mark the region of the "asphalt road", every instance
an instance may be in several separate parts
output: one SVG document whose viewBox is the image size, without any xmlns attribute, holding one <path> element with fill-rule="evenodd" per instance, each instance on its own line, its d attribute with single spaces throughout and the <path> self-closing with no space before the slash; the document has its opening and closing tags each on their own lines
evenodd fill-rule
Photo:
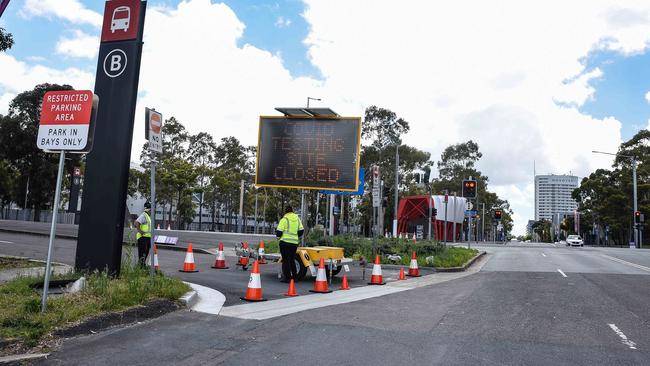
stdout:
<svg viewBox="0 0 650 366">
<path fill-rule="evenodd" d="M 516 245 L 481 245 L 489 254 L 478 273 L 443 283 L 364 300 L 306 311 L 261 321 L 248 320 L 183 311 L 172 313 L 156 320 L 68 340 L 43 364 L 88 365 L 212 365 L 216 364 L 239 365 L 261 364 L 268 365 L 340 364 L 377 365 L 650 365 L 650 259 L 650 251 L 606 248 L 574 248 L 537 244 Z M 0 252 L 7 253 L 8 248 L 26 253 L 35 252 L 45 245 L 30 236 L 10 236 L 0 233 Z M 236 276 L 238 271 L 217 273 L 204 269 L 214 260 L 209 255 L 196 256 L 201 272 L 193 279 Z M 170 275 L 180 264 L 181 252 L 161 251 L 161 266 L 170 266 Z M 272 292 L 272 265 L 266 265 L 262 281 L 265 292 Z M 55 257 L 63 258 L 73 249 L 64 241 L 57 244 Z M 246 289 L 243 283 L 238 296 Z"/>
</svg>

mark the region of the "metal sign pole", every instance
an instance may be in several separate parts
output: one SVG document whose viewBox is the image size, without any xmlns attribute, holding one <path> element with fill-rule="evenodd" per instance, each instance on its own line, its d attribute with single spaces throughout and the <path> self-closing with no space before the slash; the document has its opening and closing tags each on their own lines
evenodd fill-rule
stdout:
<svg viewBox="0 0 650 366">
<path fill-rule="evenodd" d="M 53 243 L 55 237 L 56 229 L 58 208 L 60 201 L 61 185 L 65 155 L 65 151 L 61 150 L 60 155 L 56 185 L 52 219 L 46 264 L 45 278 L 44 280 L 42 300 L 41 308 L 41 312 L 45 312 L 47 307 L 47 297 L 49 289 L 50 274 L 51 268 L 51 262 Z"/>
<path fill-rule="evenodd" d="M 155 222 L 156 208 L 155 185 L 155 158 L 151 158 L 151 189 L 151 209 L 150 213 L 151 223 L 151 233 L 149 253 L 149 257 L 151 261 L 150 271 L 152 280 L 154 279 L 155 273 L 154 247 L 155 243 Z"/>
</svg>

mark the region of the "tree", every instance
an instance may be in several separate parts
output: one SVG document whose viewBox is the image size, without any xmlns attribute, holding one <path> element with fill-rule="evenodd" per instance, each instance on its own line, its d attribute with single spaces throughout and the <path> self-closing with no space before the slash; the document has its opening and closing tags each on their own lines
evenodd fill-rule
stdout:
<svg viewBox="0 0 650 366">
<path fill-rule="evenodd" d="M 194 190 L 199 196 L 199 228 L 202 229 L 202 217 L 205 189 L 210 170 L 213 166 L 215 161 L 214 154 L 216 147 L 212 136 L 205 132 L 201 132 L 197 134 L 189 137 L 189 146 L 188 155 L 192 162 L 197 165 L 198 185 Z"/>
<path fill-rule="evenodd" d="M 0 27 L 0 52 L 5 51 L 9 49 L 13 46 L 14 42 L 12 34 L 7 32 L 5 29 Z"/>
<path fill-rule="evenodd" d="M 373 105 L 367 108 L 365 112 L 364 122 L 362 128 L 362 138 L 364 138 L 372 140 L 372 145 L 380 150 L 389 145 L 395 145 L 401 142 L 401 135 L 406 133 L 410 130 L 409 123 L 401 118 L 397 117 L 396 113 L 390 110 L 378 107 Z"/>
</svg>

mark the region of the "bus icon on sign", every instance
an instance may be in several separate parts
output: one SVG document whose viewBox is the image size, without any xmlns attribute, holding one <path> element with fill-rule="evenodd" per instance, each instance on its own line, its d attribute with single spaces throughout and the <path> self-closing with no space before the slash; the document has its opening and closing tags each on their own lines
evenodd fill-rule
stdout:
<svg viewBox="0 0 650 366">
<path fill-rule="evenodd" d="M 129 27 L 131 12 L 130 7 L 126 6 L 121 6 L 116 8 L 113 12 L 111 22 L 111 31 L 113 34 L 117 30 L 122 30 L 126 33 Z"/>
</svg>

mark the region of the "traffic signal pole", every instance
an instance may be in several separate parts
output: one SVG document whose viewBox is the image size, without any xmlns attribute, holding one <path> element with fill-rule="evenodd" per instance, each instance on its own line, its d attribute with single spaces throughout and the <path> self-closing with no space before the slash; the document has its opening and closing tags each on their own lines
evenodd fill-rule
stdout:
<svg viewBox="0 0 650 366">
<path fill-rule="evenodd" d="M 637 195 L 637 162 L 635 158 L 632 158 L 633 183 L 633 208 L 635 214 L 638 210 Z M 634 226 L 634 240 L 636 248 L 641 248 L 641 244 L 639 241 L 639 230 L 638 225 L 635 221 Z"/>
</svg>

